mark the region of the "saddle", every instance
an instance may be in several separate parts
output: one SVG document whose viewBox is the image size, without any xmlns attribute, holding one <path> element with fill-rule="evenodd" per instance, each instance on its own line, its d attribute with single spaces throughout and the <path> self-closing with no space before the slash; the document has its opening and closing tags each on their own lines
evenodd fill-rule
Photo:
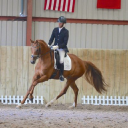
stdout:
<svg viewBox="0 0 128 128">
<path fill-rule="evenodd" d="M 60 58 L 59 53 L 56 49 L 54 52 L 54 68 L 58 70 L 60 69 Z M 67 53 L 65 53 L 64 62 L 64 70 L 71 70 L 71 60 L 69 56 L 68 57 Z"/>
<path fill-rule="evenodd" d="M 56 70 L 55 71 L 50 78 L 51 79 L 53 79 L 56 75 L 58 71 L 59 69 L 60 71 L 60 58 L 59 53 L 56 49 L 54 52 L 54 67 Z M 64 62 L 64 70 L 71 70 L 71 60 L 69 56 L 65 53 Z"/>
</svg>

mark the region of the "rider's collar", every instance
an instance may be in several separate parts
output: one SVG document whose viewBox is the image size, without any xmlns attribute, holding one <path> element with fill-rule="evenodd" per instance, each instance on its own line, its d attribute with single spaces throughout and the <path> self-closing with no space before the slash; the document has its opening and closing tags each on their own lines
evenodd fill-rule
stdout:
<svg viewBox="0 0 128 128">
<path fill-rule="evenodd" d="M 64 27 L 60 28 L 59 26 L 59 34 L 60 32 Z"/>
</svg>

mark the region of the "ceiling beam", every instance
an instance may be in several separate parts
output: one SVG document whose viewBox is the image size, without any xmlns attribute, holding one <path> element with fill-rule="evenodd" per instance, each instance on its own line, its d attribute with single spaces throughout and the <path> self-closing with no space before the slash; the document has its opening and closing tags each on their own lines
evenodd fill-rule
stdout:
<svg viewBox="0 0 128 128">
<path fill-rule="evenodd" d="M 76 23 L 91 24 L 101 24 L 116 25 L 128 25 L 128 21 L 120 20 L 100 20 L 86 19 L 67 19 L 67 23 Z M 57 20 L 57 18 L 53 18 L 39 17 L 31 17 L 30 14 L 28 16 L 30 17 L 22 17 L 8 16 L 0 16 L 0 21 L 27 21 L 29 26 L 31 24 L 29 24 L 32 19 L 32 22 L 36 21 L 39 22 L 56 22 Z"/>
</svg>

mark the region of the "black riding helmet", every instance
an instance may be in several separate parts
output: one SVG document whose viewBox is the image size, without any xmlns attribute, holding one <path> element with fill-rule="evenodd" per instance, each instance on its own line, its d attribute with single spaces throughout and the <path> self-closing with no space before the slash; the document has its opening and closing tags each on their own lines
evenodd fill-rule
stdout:
<svg viewBox="0 0 128 128">
<path fill-rule="evenodd" d="M 66 18 L 64 16 L 60 16 L 57 21 L 58 22 L 62 23 L 66 23 Z"/>
</svg>

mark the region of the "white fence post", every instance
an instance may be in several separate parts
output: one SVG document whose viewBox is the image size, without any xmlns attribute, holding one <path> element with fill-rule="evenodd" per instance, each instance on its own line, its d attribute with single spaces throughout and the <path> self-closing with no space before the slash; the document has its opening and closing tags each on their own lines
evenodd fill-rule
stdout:
<svg viewBox="0 0 128 128">
<path fill-rule="evenodd" d="M 121 105 L 120 95 L 119 97 L 118 95 L 118 105 Z"/>
<path fill-rule="evenodd" d="M 12 102 L 11 97 L 11 96 L 9 96 L 9 103 L 7 104 L 12 104 L 11 100 Z"/>
<path fill-rule="evenodd" d="M 109 97 L 107 95 L 106 99 L 107 101 L 107 105 L 109 105 Z"/>
<path fill-rule="evenodd" d="M 35 97 L 34 95 L 33 104 L 35 104 Z"/>
<path fill-rule="evenodd" d="M 122 96 L 122 105 L 124 105 L 124 96 Z"/>
<path fill-rule="evenodd" d="M 41 96 L 41 104 L 43 104 L 43 96 Z"/>
<path fill-rule="evenodd" d="M 89 100 L 90 100 L 89 96 L 87 96 L 87 104 L 89 104 Z"/>
<path fill-rule="evenodd" d="M 91 96 L 91 104 L 93 104 L 93 96 Z"/>
<path fill-rule="evenodd" d="M 102 97 L 103 103 L 104 106 L 105 104 L 105 96 Z"/>
<path fill-rule="evenodd" d="M 5 104 L 7 104 L 7 96 L 5 96 Z"/>
<path fill-rule="evenodd" d="M 110 105 L 114 104 L 113 103 L 113 99 L 111 95 L 110 97 Z"/>
<path fill-rule="evenodd" d="M 128 95 L 126 98 L 126 105 L 128 105 Z"/>
<path fill-rule="evenodd" d="M 19 104 L 19 96 L 17 96 L 17 104 Z"/>
<path fill-rule="evenodd" d="M 21 96 L 21 102 L 23 100 L 23 96 Z"/>
<path fill-rule="evenodd" d="M 39 104 L 39 96 L 37 96 L 37 104 Z"/>
<path fill-rule="evenodd" d="M 85 104 L 85 96 L 83 96 L 82 100 L 82 104 Z"/>
<path fill-rule="evenodd" d="M 3 94 L 1 97 L 1 101 L 3 104 Z"/>
<path fill-rule="evenodd" d="M 97 96 L 95 96 L 95 105 L 97 105 Z"/>
<path fill-rule="evenodd" d="M 115 95 L 114 100 L 115 101 L 114 105 L 117 105 L 117 99 Z"/>
<path fill-rule="evenodd" d="M 13 104 L 15 104 L 15 96 L 13 96 Z"/>
<path fill-rule="evenodd" d="M 99 96 L 99 105 L 101 105 L 101 96 Z"/>
</svg>

